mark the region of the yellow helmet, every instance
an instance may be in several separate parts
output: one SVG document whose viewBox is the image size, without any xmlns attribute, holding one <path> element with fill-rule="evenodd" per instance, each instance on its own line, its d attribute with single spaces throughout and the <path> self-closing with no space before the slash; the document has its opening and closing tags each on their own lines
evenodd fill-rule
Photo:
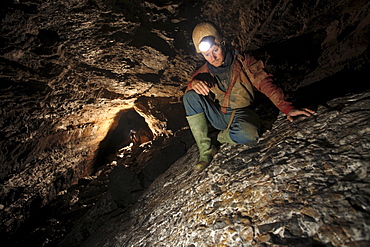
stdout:
<svg viewBox="0 0 370 247">
<path fill-rule="evenodd" d="M 222 36 L 217 29 L 212 23 L 208 22 L 202 22 L 198 24 L 197 24 L 194 29 L 192 35 L 193 42 L 197 53 L 205 52 L 206 51 L 216 43 L 218 44 L 222 42 L 223 38 Z"/>
</svg>

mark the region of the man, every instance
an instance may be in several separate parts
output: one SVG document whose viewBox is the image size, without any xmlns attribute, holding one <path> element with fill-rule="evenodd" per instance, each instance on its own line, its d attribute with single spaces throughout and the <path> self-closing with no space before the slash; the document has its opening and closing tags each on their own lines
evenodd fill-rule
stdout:
<svg viewBox="0 0 370 247">
<path fill-rule="evenodd" d="M 208 130 L 207 119 L 214 128 L 221 130 L 216 139 L 221 143 L 242 144 L 257 140 L 259 136 L 260 120 L 258 116 L 250 107 L 254 99 L 253 87 L 265 94 L 280 110 L 286 114 L 289 121 L 293 121 L 293 117 L 300 115 L 310 116 L 314 111 L 307 109 L 295 109 L 290 102 L 285 101 L 283 91 L 273 83 L 272 76 L 264 71 L 264 65 L 262 61 L 258 61 L 248 54 L 242 55 L 233 50 L 226 47 L 222 36 L 215 26 L 209 22 L 201 22 L 193 30 L 192 38 L 197 52 L 202 54 L 206 60 L 206 63 L 196 71 L 186 90 L 183 100 L 188 122 L 200 152 L 199 162 L 194 167 L 195 170 L 202 170 L 209 164 L 213 156 L 218 150 L 211 144 L 211 140 L 208 134 Z M 214 99 L 210 99 L 211 91 Z"/>
</svg>

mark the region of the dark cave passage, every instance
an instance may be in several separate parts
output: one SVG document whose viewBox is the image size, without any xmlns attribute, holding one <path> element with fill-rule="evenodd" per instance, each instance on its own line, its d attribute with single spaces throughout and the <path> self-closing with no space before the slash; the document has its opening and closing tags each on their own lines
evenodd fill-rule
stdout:
<svg viewBox="0 0 370 247">
<path fill-rule="evenodd" d="M 93 168 L 95 170 L 104 165 L 110 160 L 109 156 L 116 154 L 119 149 L 126 146 L 130 145 L 130 143 L 137 145 L 149 141 L 153 139 L 153 134 L 145 121 L 145 119 L 141 116 L 133 109 L 123 110 L 118 113 L 111 127 L 103 141 L 100 143 L 95 162 Z"/>
<path fill-rule="evenodd" d="M 370 84 L 364 81 L 365 75 L 365 71 L 356 71 L 352 69 L 343 69 L 343 70 L 331 76 L 321 80 L 319 84 L 313 84 L 309 85 L 299 88 L 295 94 L 295 100 L 294 104 L 299 107 L 307 107 L 307 104 L 316 107 L 319 105 L 326 105 L 326 102 L 332 99 L 339 97 L 343 97 L 349 94 L 366 92 L 366 91 L 370 90 Z"/>
</svg>

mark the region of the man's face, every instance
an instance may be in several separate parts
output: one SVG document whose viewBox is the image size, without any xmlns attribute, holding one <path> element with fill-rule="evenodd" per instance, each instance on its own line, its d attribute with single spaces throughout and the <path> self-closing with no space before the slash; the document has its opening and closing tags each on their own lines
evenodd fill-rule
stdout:
<svg viewBox="0 0 370 247">
<path fill-rule="evenodd" d="M 222 65 L 224 60 L 224 53 L 222 47 L 219 45 L 214 45 L 206 52 L 202 52 L 202 54 L 208 62 L 212 65 L 216 67 L 218 67 Z"/>
</svg>

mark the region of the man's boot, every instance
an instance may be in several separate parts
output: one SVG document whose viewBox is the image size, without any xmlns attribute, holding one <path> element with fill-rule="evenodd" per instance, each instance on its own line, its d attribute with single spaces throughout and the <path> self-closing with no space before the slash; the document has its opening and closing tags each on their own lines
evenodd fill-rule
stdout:
<svg viewBox="0 0 370 247">
<path fill-rule="evenodd" d="M 204 169 L 211 161 L 213 157 L 217 152 L 217 148 L 211 144 L 211 139 L 208 135 L 208 127 L 206 117 L 204 112 L 190 116 L 186 116 L 191 130 L 198 147 L 200 154 L 199 162 L 194 166 L 194 170 L 200 171 Z"/>
<path fill-rule="evenodd" d="M 217 137 L 217 141 L 223 144 L 224 143 L 237 144 L 230 138 L 229 129 L 225 129 L 225 130 L 220 131 Z"/>
</svg>

